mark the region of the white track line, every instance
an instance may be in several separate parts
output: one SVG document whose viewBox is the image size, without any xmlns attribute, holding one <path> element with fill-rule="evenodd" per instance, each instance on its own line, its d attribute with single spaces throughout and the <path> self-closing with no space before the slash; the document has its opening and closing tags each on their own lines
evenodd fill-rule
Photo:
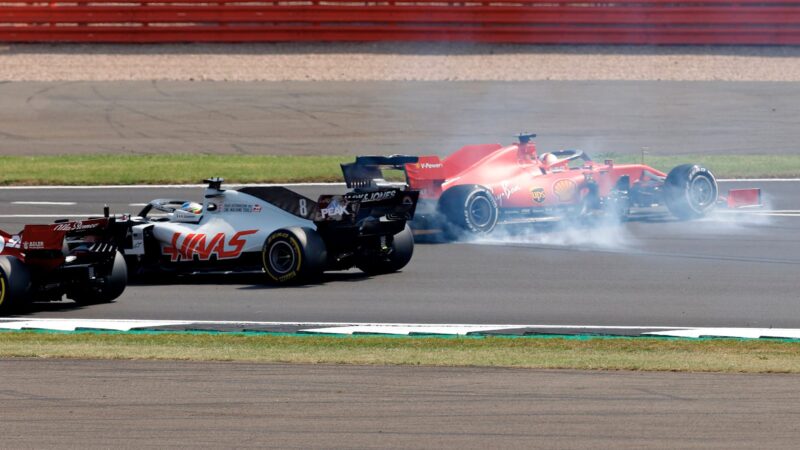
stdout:
<svg viewBox="0 0 800 450">
<path fill-rule="evenodd" d="M 15 201 L 10 204 L 21 205 L 41 205 L 64 206 L 73 206 L 77 204 L 76 202 L 63 202 L 41 201 Z"/>
<path fill-rule="evenodd" d="M 438 327 L 442 328 L 451 327 L 466 327 L 470 326 L 506 328 L 518 328 L 533 327 L 537 328 L 596 329 L 627 329 L 632 330 L 655 329 L 692 329 L 697 327 L 681 326 L 639 326 L 609 325 L 603 326 L 581 325 L 526 324 L 462 324 L 430 323 L 423 324 L 415 323 L 388 323 L 366 322 L 327 322 L 287 321 L 249 321 L 245 320 L 231 321 L 195 320 L 175 319 L 173 320 L 163 320 L 163 322 L 176 322 L 196 324 L 213 324 L 232 325 L 241 324 L 265 326 L 309 326 L 313 325 L 326 327 L 347 326 L 395 326 L 399 327 L 422 326 Z M 101 321 L 106 322 L 113 321 L 131 323 L 150 323 L 158 320 L 136 319 L 90 319 L 56 318 L 42 318 L 28 319 L 16 317 L 0 317 L 0 322 L 31 320 L 46 322 L 80 321 L 86 323 L 90 323 L 94 321 Z"/>
<path fill-rule="evenodd" d="M 800 178 L 745 178 L 741 179 L 718 179 L 717 182 L 796 182 L 800 181 Z"/>
</svg>

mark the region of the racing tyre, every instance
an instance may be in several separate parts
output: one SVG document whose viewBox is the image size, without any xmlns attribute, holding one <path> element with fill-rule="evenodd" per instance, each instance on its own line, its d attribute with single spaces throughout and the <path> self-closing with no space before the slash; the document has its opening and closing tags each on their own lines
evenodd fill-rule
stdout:
<svg viewBox="0 0 800 450">
<path fill-rule="evenodd" d="M 319 276 L 324 269 L 327 261 L 327 253 L 325 244 L 319 233 L 310 228 L 302 227 L 293 227 L 277 230 L 268 236 L 262 248 L 262 263 L 263 269 L 272 282 L 280 284 L 289 284 L 309 281 Z"/>
<path fill-rule="evenodd" d="M 499 215 L 498 205 L 491 191 L 484 187 L 477 185 L 460 185 L 446 190 L 442 195 L 439 202 L 439 209 L 449 223 L 455 227 L 457 231 L 465 231 L 471 234 L 488 234 L 494 229 L 498 221 Z"/>
<path fill-rule="evenodd" d="M 119 297 L 124 291 L 126 287 L 128 279 L 128 268 L 124 257 L 120 252 L 116 252 L 110 270 L 104 279 L 104 283 L 100 286 L 91 286 L 78 291 L 70 292 L 67 296 L 80 305 L 88 305 L 110 303 Z"/>
<path fill-rule="evenodd" d="M 414 247 L 414 241 L 413 234 L 410 227 L 406 225 L 404 230 L 394 235 L 390 251 L 385 256 L 368 258 L 357 263 L 357 267 L 368 275 L 377 275 L 395 272 L 405 267 L 412 258 Z"/>
<path fill-rule="evenodd" d="M 27 296 L 30 283 L 30 275 L 27 267 L 15 257 L 11 256 L 0 256 L 0 312 L 8 312 L 20 306 Z"/>
<path fill-rule="evenodd" d="M 718 186 L 715 178 L 709 170 L 698 165 L 687 164 L 675 167 L 669 173 L 664 184 L 664 200 L 669 211 L 678 218 L 684 220 L 689 220 L 703 217 L 715 207 L 718 196 Z"/>
</svg>

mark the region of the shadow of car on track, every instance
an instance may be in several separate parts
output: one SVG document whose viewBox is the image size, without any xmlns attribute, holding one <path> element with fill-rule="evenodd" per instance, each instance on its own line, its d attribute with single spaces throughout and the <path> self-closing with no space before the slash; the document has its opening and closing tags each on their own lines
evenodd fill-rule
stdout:
<svg viewBox="0 0 800 450">
<path fill-rule="evenodd" d="M 83 310 L 91 306 L 98 306 L 96 305 L 82 305 L 72 301 L 73 300 L 61 300 L 63 301 L 51 302 L 30 302 L 19 306 L 13 311 L 3 314 L 4 317 L 23 318 L 38 313 L 43 313 L 69 311 L 78 311 Z"/>
<path fill-rule="evenodd" d="M 357 282 L 369 280 L 375 277 L 356 270 L 345 272 L 325 272 L 319 278 L 296 284 L 280 285 L 270 283 L 265 274 L 256 272 L 238 273 L 212 273 L 171 275 L 160 274 L 156 276 L 144 276 L 130 281 L 128 286 L 167 286 L 171 285 L 192 286 L 217 285 L 238 285 L 237 289 L 246 290 L 277 289 L 303 289 L 326 284 L 330 282 Z"/>
</svg>

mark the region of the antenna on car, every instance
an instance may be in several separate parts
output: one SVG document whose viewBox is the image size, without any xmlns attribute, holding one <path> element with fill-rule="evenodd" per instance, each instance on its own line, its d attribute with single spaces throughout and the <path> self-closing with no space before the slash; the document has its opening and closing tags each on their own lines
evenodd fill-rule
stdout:
<svg viewBox="0 0 800 450">
<path fill-rule="evenodd" d="M 214 178 L 204 179 L 203 182 L 208 184 L 208 188 L 211 189 L 215 190 L 222 191 L 221 186 L 224 181 L 224 179 L 219 177 L 212 177 Z"/>
<path fill-rule="evenodd" d="M 521 144 L 525 144 L 529 143 L 531 139 L 536 137 L 538 135 L 537 134 L 529 132 L 521 132 L 515 137 L 518 137 L 519 141 Z"/>
</svg>

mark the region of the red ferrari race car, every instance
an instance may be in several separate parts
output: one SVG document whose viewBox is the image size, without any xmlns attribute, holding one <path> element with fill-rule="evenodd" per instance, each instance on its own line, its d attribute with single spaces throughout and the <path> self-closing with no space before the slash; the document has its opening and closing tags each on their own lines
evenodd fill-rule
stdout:
<svg viewBox="0 0 800 450">
<path fill-rule="evenodd" d="M 125 230 L 115 227 L 115 218 L 103 217 L 79 221 L 62 221 L 46 225 L 26 225 L 20 233 L 13 235 L 0 230 L 0 311 L 9 311 L 30 301 L 59 301 L 65 295 L 79 304 L 94 304 L 111 302 L 122 294 L 127 284 L 127 268 L 123 257 L 115 244 L 121 237 L 114 234 Z"/>
<path fill-rule="evenodd" d="M 536 134 L 519 134 L 519 142 L 508 146 L 496 144 L 469 145 L 443 159 L 436 156 L 422 156 L 416 163 L 406 164 L 404 168 L 409 188 L 421 191 L 413 227 L 417 230 L 443 230 L 453 238 L 462 233 L 475 234 L 489 233 L 499 224 L 531 223 L 547 221 L 558 221 L 568 218 L 580 219 L 609 213 L 624 219 L 631 213 L 631 208 L 652 207 L 663 205 L 678 219 L 685 220 L 703 217 L 719 203 L 724 201 L 730 207 L 756 206 L 760 204 L 760 189 L 731 190 L 725 199 L 720 199 L 717 181 L 708 169 L 695 164 L 680 165 L 665 173 L 643 164 L 615 164 L 611 159 L 600 163 L 593 161 L 581 150 L 565 150 L 537 155 L 535 144 L 531 140 Z"/>
</svg>

